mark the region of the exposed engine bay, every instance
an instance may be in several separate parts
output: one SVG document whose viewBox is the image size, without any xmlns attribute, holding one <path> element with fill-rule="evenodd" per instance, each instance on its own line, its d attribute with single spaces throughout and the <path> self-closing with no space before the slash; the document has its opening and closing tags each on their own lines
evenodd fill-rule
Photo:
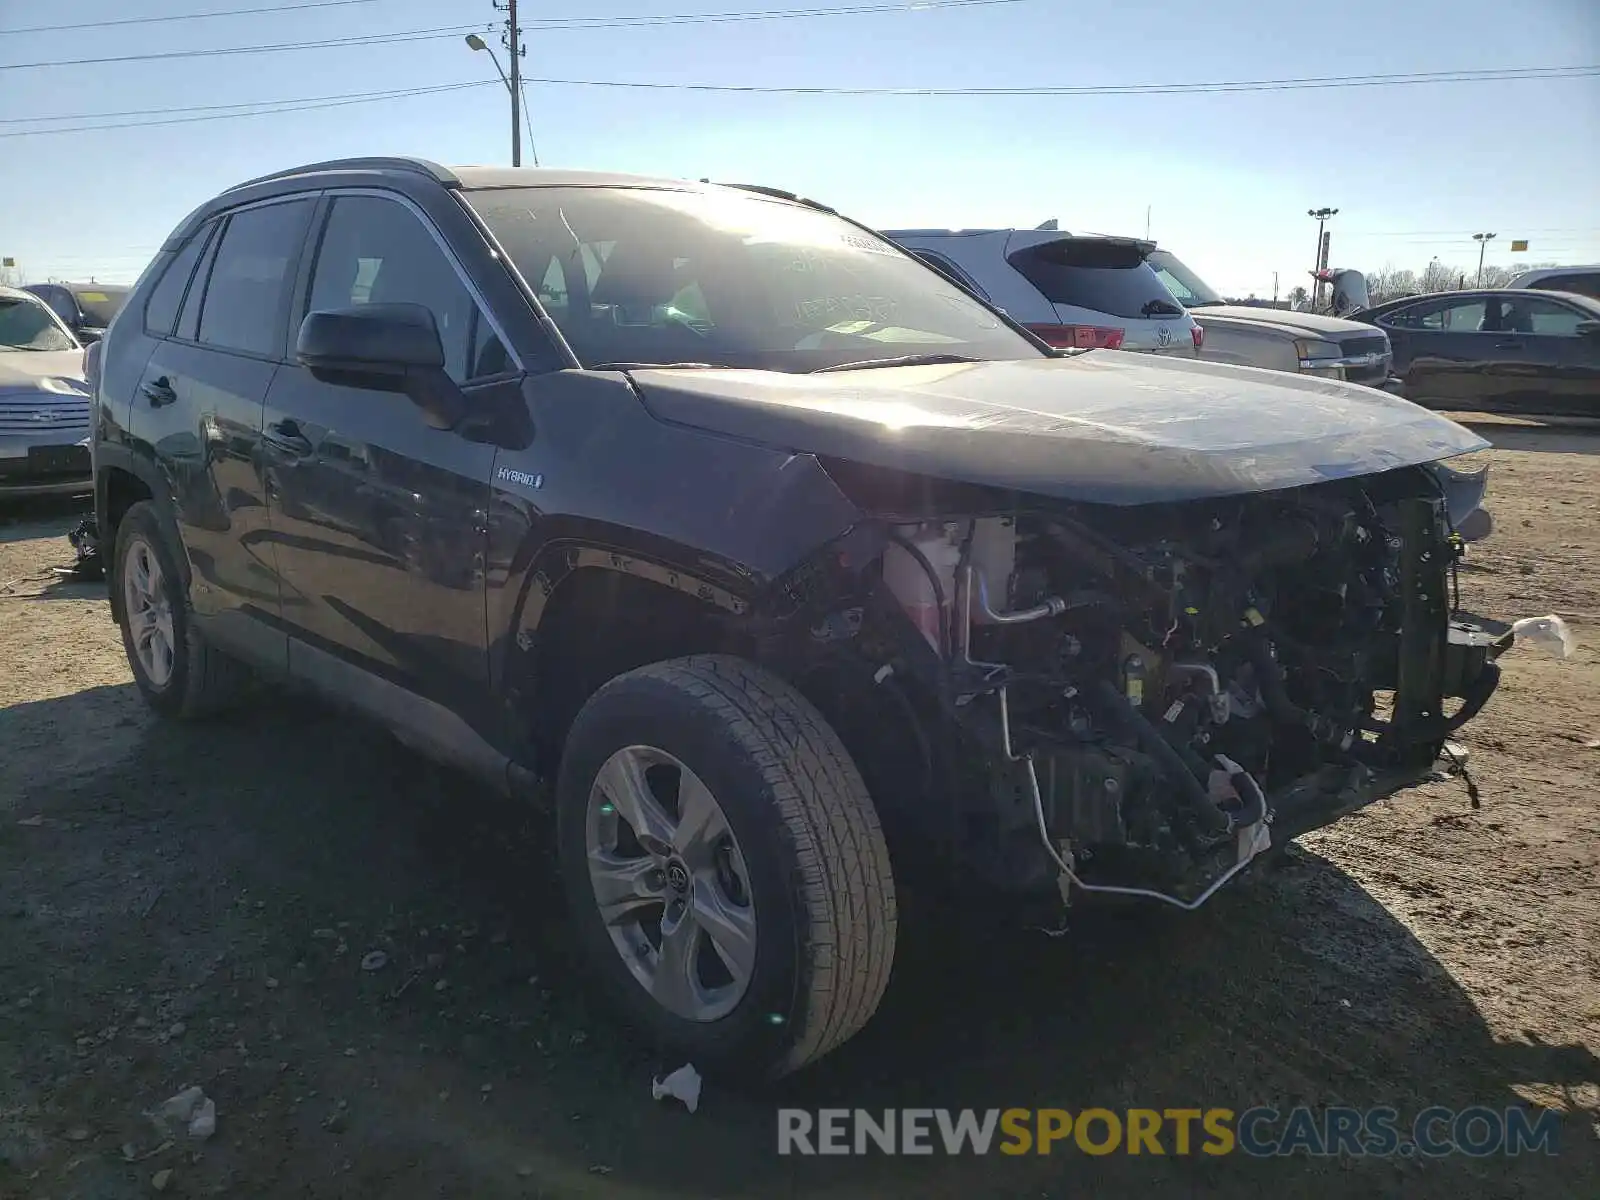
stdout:
<svg viewBox="0 0 1600 1200">
<path fill-rule="evenodd" d="M 1459 615 L 1450 597 L 1461 552 L 1437 478 L 1422 468 L 1223 500 L 1129 507 L 1051 504 L 884 520 L 870 549 L 859 545 L 837 557 L 845 565 L 877 553 L 876 570 L 863 570 L 855 599 L 808 618 L 813 650 L 849 653 L 870 673 L 875 698 L 859 697 L 857 714 L 833 712 L 886 817 L 932 840 L 958 867 L 1014 893 L 1126 892 L 1194 908 L 1265 849 L 1416 782 L 1431 770 L 1449 735 L 1482 709 L 1499 680 L 1494 658 L 1510 643 L 1504 627 Z"/>
</svg>

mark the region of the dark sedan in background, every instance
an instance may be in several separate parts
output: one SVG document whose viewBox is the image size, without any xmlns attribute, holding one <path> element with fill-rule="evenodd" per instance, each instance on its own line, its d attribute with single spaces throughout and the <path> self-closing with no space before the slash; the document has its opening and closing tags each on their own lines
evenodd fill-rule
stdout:
<svg viewBox="0 0 1600 1200">
<path fill-rule="evenodd" d="M 122 285 L 52 282 L 25 285 L 25 289 L 46 302 L 82 343 L 94 342 L 102 336 L 125 301 L 130 289 Z"/>
<path fill-rule="evenodd" d="M 1363 310 L 1352 317 L 1385 330 L 1392 344 L 1394 373 L 1402 379 L 1404 396 L 1429 408 L 1558 416 L 1600 416 L 1600 301 L 1578 294 L 1530 290 L 1484 289 L 1408 297 Z"/>
<path fill-rule="evenodd" d="M 0 500 L 20 496 L 91 493 L 89 389 L 85 381 L 83 347 L 62 321 L 41 299 L 26 291 L 0 286 Z"/>
</svg>

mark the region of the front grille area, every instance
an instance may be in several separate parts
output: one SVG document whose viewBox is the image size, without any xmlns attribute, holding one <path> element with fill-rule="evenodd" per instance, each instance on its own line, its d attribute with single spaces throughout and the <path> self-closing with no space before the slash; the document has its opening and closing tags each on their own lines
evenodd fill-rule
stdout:
<svg viewBox="0 0 1600 1200">
<path fill-rule="evenodd" d="M 1381 385 L 1389 376 L 1391 364 L 1390 346 L 1387 337 L 1381 334 L 1359 335 L 1343 339 L 1340 343 L 1341 352 L 1346 358 L 1375 353 L 1383 357 L 1372 367 L 1347 367 L 1345 371 L 1346 379 L 1351 382 L 1368 385 Z"/>
<path fill-rule="evenodd" d="M 34 394 L 0 396 L 0 434 L 76 434 L 72 441 L 88 436 L 90 424 L 90 404 L 87 398 L 40 393 Z"/>
</svg>

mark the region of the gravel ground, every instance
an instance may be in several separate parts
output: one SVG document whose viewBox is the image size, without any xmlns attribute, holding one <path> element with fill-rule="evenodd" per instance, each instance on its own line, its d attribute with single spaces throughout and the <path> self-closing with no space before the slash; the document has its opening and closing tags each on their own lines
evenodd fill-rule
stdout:
<svg viewBox="0 0 1600 1200">
<path fill-rule="evenodd" d="M 181 728 L 154 719 L 137 700 L 101 587 L 50 583 L 42 573 L 67 559 L 68 507 L 0 510 L 0 636 L 0 1196 L 294 1195 L 324 1197 L 860 1197 L 1271 1196 L 1574 1197 L 1600 1194 L 1600 435 L 1500 424 L 1493 455 L 1496 531 L 1461 576 L 1466 607 L 1511 618 L 1557 611 L 1571 623 L 1580 647 L 1566 662 L 1523 647 L 1507 655 L 1504 687 L 1464 740 L 1484 802 L 1474 811 L 1459 779 L 1431 783 L 1307 838 L 1281 869 L 1226 891 L 1199 914 L 1084 913 L 1061 939 L 941 924 L 907 929 L 885 1004 L 864 1034 L 810 1072 L 762 1095 L 709 1088 L 697 1115 L 650 1100 L 649 1077 L 663 1067 L 590 1010 L 571 955 L 542 817 L 482 796 L 360 724 L 295 701 L 269 700 L 220 724 Z M 776 1156 L 774 1107 L 1357 1105 L 1497 1107 L 1524 1101 L 1564 1112 L 1558 1157 L 1328 1160 L 1126 1156 L 794 1159 Z M 163 1143 L 142 1113 L 189 1083 L 203 1087 L 220 1112 L 214 1138 Z"/>
</svg>

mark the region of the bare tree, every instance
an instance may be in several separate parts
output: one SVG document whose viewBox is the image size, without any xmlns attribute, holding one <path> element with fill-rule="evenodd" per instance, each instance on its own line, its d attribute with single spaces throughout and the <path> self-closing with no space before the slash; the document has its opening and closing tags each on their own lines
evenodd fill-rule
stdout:
<svg viewBox="0 0 1600 1200">
<path fill-rule="evenodd" d="M 1461 273 L 1456 267 L 1442 263 L 1437 259 L 1433 259 L 1422 274 L 1418 282 L 1418 291 L 1427 294 L 1457 289 Z"/>
<path fill-rule="evenodd" d="M 1287 297 L 1293 307 L 1298 309 L 1306 304 L 1309 298 L 1309 294 L 1306 288 L 1302 286 L 1296 286 L 1290 290 Z"/>
</svg>

